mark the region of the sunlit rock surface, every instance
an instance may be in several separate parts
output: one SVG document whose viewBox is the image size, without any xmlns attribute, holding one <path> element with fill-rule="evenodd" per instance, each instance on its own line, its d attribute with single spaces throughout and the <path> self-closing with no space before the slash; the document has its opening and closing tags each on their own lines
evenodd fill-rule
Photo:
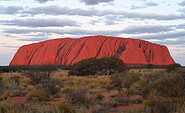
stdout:
<svg viewBox="0 0 185 113">
<path fill-rule="evenodd" d="M 175 63 L 168 50 L 166 46 L 152 43 L 147 41 L 137 39 L 125 38 L 114 37 L 106 36 L 87 36 L 89 37 L 77 38 L 65 38 L 55 39 L 27 45 L 25 45 L 19 48 L 19 49 L 10 63 L 10 65 L 70 65 L 75 63 L 83 59 L 85 59 L 93 57 L 99 58 L 104 57 L 114 56 L 119 58 L 123 60 L 126 64 L 139 64 L 144 65 L 148 64 L 161 65 L 167 65 Z"/>
</svg>

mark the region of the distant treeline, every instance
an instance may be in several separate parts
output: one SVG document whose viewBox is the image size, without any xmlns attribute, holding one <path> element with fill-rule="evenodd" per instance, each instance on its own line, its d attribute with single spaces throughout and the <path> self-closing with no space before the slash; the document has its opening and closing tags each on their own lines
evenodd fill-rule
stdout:
<svg viewBox="0 0 185 113">
<path fill-rule="evenodd" d="M 180 64 L 176 63 L 175 64 L 165 65 L 155 65 L 151 64 L 145 65 L 137 65 L 134 66 L 132 65 L 133 66 L 129 65 L 131 66 L 127 65 L 129 69 L 160 69 L 173 68 L 178 67 L 185 68 L 185 66 L 181 66 Z"/>
<path fill-rule="evenodd" d="M 37 71 L 35 70 L 44 71 L 51 71 L 64 70 L 68 70 L 69 66 L 59 65 L 51 65 L 43 66 L 39 65 L 41 66 L 0 66 L 0 73 L 7 72 L 21 72 L 29 70 L 32 70 Z"/>
<path fill-rule="evenodd" d="M 64 70 L 68 70 L 70 66 L 62 65 L 48 65 L 46 66 L 41 65 L 37 66 L 0 66 L 0 73 L 9 72 L 21 72 L 30 70 L 41 71 L 51 71 Z M 130 66 L 132 65 L 128 65 L 126 66 L 130 69 L 162 69 L 167 67 L 163 65 L 155 65 L 149 64 L 147 65 L 138 65 L 132 66 L 134 65 Z M 185 66 L 182 66 L 182 68 L 185 68 Z"/>
<path fill-rule="evenodd" d="M 132 66 L 128 66 L 129 69 L 162 69 L 166 67 L 165 65 L 155 65 L 149 64 L 147 65 L 140 65 Z"/>
</svg>

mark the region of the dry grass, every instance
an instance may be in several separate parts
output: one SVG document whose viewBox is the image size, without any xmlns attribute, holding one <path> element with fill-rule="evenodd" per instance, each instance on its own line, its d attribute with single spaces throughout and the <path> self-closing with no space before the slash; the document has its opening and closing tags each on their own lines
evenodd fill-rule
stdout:
<svg viewBox="0 0 185 113">
<path fill-rule="evenodd" d="M 31 84 L 31 80 L 26 74 L 22 73 L 4 73 L 0 74 L 0 75 L 3 79 L 4 83 L 6 84 L 11 81 L 10 80 L 11 77 L 18 76 L 20 77 L 19 83 L 19 89 L 11 89 L 13 90 L 6 89 L 3 95 L 0 96 L 1 97 L 6 97 L 7 95 L 8 99 L 13 93 L 21 91 L 26 93 L 25 99 L 26 97 L 27 99 L 28 100 L 24 102 L 21 104 L 28 103 L 26 102 L 28 101 L 30 97 L 32 101 L 37 101 L 36 103 L 38 103 L 41 101 L 46 101 L 51 98 L 52 100 L 47 103 L 53 104 L 53 103 L 57 104 L 61 102 L 63 103 L 67 103 L 67 105 L 74 107 L 75 110 L 76 106 L 71 106 L 66 97 L 66 95 L 67 95 L 73 91 L 79 89 L 77 90 L 82 90 L 86 91 L 89 103 L 92 103 L 85 108 L 81 106 L 80 109 L 78 106 L 78 111 L 82 111 L 84 113 L 92 113 L 100 109 L 104 109 L 111 108 L 111 107 L 115 102 L 115 98 L 116 98 L 121 95 L 123 97 L 126 92 L 125 91 L 121 92 L 121 93 L 114 89 L 112 89 L 111 83 L 110 76 L 104 75 L 96 76 L 98 77 L 92 76 L 69 76 L 67 70 L 64 70 L 60 71 L 52 72 L 51 78 L 55 78 L 55 79 L 59 80 L 62 86 L 59 93 L 55 95 L 48 95 L 41 97 L 38 99 L 38 92 L 43 95 L 42 93 L 42 89 L 39 89 L 39 85 L 33 86 L 35 85 Z M 143 75 L 150 73 L 153 73 L 157 71 L 163 71 L 163 69 L 131 69 L 130 72 L 139 73 Z M 135 101 L 139 100 L 141 98 L 136 96 L 137 97 L 131 97 L 132 100 Z M 6 101 L 6 99 L 3 101 L 0 100 L 0 104 L 1 103 Z M 16 103 L 16 101 L 12 101 L 12 103 Z M 57 99 L 54 98 L 59 98 Z"/>
<path fill-rule="evenodd" d="M 140 73 L 140 74 L 144 75 L 157 72 L 161 71 L 165 71 L 165 69 L 131 69 L 128 71 L 136 73 Z"/>
</svg>

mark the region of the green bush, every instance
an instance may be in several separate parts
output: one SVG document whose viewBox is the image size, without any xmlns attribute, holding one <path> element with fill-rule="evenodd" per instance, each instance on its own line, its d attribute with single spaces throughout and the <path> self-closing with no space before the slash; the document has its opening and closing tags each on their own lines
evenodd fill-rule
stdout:
<svg viewBox="0 0 185 113">
<path fill-rule="evenodd" d="M 105 71 L 104 72 L 103 74 L 111 75 L 112 74 L 116 72 L 120 72 L 118 73 L 125 71 L 126 70 L 126 66 L 121 59 L 114 57 L 103 57 L 99 59 L 98 59 L 101 65 L 101 70 Z"/>
<path fill-rule="evenodd" d="M 150 74 L 143 75 L 141 80 L 140 80 L 135 84 L 134 84 L 136 88 L 137 91 L 135 91 L 145 99 L 149 97 L 150 94 L 153 90 L 154 86 L 154 82 L 159 79 L 165 75 L 165 72 L 161 71 L 158 72 Z"/>
<path fill-rule="evenodd" d="M 173 97 L 180 97 L 185 96 L 184 87 L 185 82 L 182 77 L 178 74 L 173 74 L 175 73 L 169 74 L 171 73 L 167 74 L 166 74 L 162 77 L 154 82 L 154 88 L 153 88 L 159 96 L 161 96 L 172 99 L 173 101 Z"/>
<path fill-rule="evenodd" d="M 131 85 L 140 80 L 139 76 L 141 76 L 139 74 L 128 72 L 124 71 L 126 72 L 121 73 L 117 73 L 113 75 L 112 75 L 110 79 L 111 79 L 111 83 L 113 87 L 114 88 L 118 90 L 119 91 L 123 90 L 121 89 L 123 88 L 127 88 L 128 90 L 131 86 Z"/>
<path fill-rule="evenodd" d="M 100 59 L 95 58 L 91 58 L 82 60 L 76 63 L 69 68 L 69 75 L 73 75 L 82 76 L 88 75 L 103 74 L 111 74 L 117 72 L 122 72 L 126 70 L 126 67 L 122 60 L 119 59 L 114 57 L 104 57 L 102 58 L 98 58 Z"/>
<path fill-rule="evenodd" d="M 90 59 L 85 59 L 81 61 L 76 63 L 69 68 L 69 74 L 71 75 L 75 75 L 79 76 L 80 74 L 80 76 L 89 75 L 95 75 L 97 72 L 98 71 L 100 70 L 100 66 L 102 66 L 98 63 L 101 63 L 97 61 L 99 60 L 95 58 L 88 58 Z"/>
</svg>

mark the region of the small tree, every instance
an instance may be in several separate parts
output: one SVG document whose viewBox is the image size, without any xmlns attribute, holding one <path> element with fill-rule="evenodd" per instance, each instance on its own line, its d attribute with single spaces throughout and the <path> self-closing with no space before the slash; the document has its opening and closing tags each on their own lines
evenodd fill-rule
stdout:
<svg viewBox="0 0 185 113">
<path fill-rule="evenodd" d="M 124 72 L 122 71 L 126 70 L 126 66 L 123 62 L 123 61 L 117 58 L 111 57 L 104 57 L 102 58 L 98 58 L 100 59 L 95 58 L 91 58 L 82 60 L 72 65 L 69 70 L 69 74 L 72 75 L 83 76 L 87 75 L 104 74 L 113 74 L 115 72 Z"/>
<path fill-rule="evenodd" d="M 97 71 L 101 69 L 100 67 L 102 66 L 98 63 L 101 63 L 97 61 L 99 60 L 95 58 L 88 58 L 90 59 L 85 59 L 78 62 L 71 66 L 69 70 L 69 74 L 71 75 L 75 75 L 79 76 L 80 74 L 80 76 L 89 75 L 94 75 L 98 72 Z"/>
<path fill-rule="evenodd" d="M 103 66 L 101 67 L 103 71 L 104 70 L 108 75 L 112 74 L 116 72 L 122 72 L 126 70 L 126 66 L 121 59 L 113 57 L 103 57 L 99 59 L 101 63 L 99 63 Z"/>
</svg>

